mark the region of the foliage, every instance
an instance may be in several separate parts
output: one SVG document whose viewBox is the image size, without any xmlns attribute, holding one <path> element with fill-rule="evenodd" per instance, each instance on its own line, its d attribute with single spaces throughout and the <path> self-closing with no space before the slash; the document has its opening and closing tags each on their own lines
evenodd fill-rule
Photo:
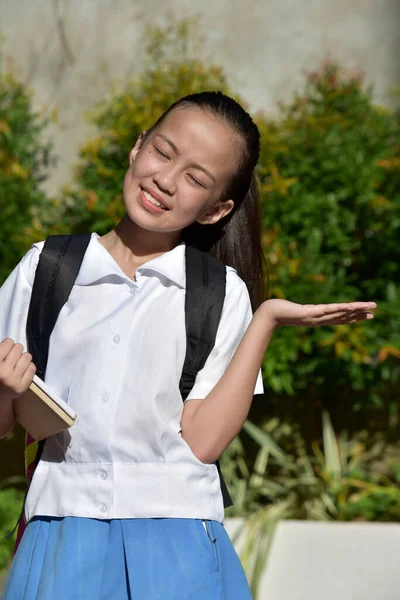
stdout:
<svg viewBox="0 0 400 600">
<path fill-rule="evenodd" d="M 10 485 L 17 482 L 11 480 L 5 481 L 0 489 L 0 572 L 8 566 L 12 557 L 14 546 L 14 542 L 5 538 L 14 528 L 20 513 L 23 500 L 24 492 L 10 487 L 4 488 L 6 484 Z"/>
<path fill-rule="evenodd" d="M 246 522 L 237 535 L 244 535 L 244 546 L 241 557 L 252 585 L 253 594 L 257 595 L 260 576 L 264 569 L 275 528 L 281 519 L 297 519 L 343 521 L 400 521 L 400 447 L 390 447 L 381 439 L 371 440 L 368 432 L 361 433 L 355 438 L 350 438 L 344 432 L 336 438 L 328 413 L 323 413 L 323 436 L 322 447 L 314 442 L 312 455 L 308 454 L 305 442 L 298 430 L 273 418 L 262 429 L 247 421 L 245 429 L 259 447 L 254 463 L 249 467 L 245 458 L 241 441 L 237 438 L 222 460 L 222 468 L 234 500 L 234 506 L 229 509 L 229 516 L 247 516 Z"/>
<path fill-rule="evenodd" d="M 30 225 L 33 218 L 33 212 L 44 205 L 46 198 L 39 185 L 45 178 L 47 168 L 52 158 L 50 144 L 43 141 L 42 136 L 47 122 L 33 110 L 30 94 L 25 83 L 17 79 L 13 73 L 4 67 L 0 57 L 0 211 L 2 216 L 0 226 L 0 283 L 5 279 L 32 241 L 26 234 L 26 228 Z"/>
<path fill-rule="evenodd" d="M 262 196 L 265 246 L 270 268 L 271 294 L 302 303 L 319 303 L 367 299 L 377 301 L 378 313 L 374 323 L 309 330 L 289 328 L 280 330 L 273 339 L 264 364 L 266 385 L 278 395 L 296 395 L 299 406 L 327 407 L 340 413 L 337 399 L 354 407 L 386 405 L 392 412 L 392 426 L 397 424 L 400 371 L 400 249 L 397 243 L 400 233 L 400 124 L 396 115 L 373 104 L 371 94 L 360 74 L 348 74 L 335 63 L 325 63 L 319 72 L 309 73 L 304 88 L 289 105 L 281 107 L 280 117 L 274 122 L 260 121 L 263 138 L 259 173 Z"/>
<path fill-rule="evenodd" d="M 298 428 L 287 424 L 282 424 L 276 419 L 269 420 L 261 429 L 248 420 L 243 428 L 260 447 L 251 468 L 245 459 L 242 441 L 237 437 L 222 460 L 223 472 L 234 498 L 234 505 L 230 510 L 231 517 L 251 514 L 270 504 L 277 505 L 290 497 L 292 517 L 300 519 L 318 519 L 344 521 L 357 519 L 369 521 L 400 521 L 400 447 L 388 445 L 380 435 L 372 440 L 368 432 L 361 432 L 352 438 L 344 431 L 337 438 L 327 413 L 323 413 L 323 437 L 322 450 L 319 443 L 314 442 L 310 454 Z"/>
</svg>

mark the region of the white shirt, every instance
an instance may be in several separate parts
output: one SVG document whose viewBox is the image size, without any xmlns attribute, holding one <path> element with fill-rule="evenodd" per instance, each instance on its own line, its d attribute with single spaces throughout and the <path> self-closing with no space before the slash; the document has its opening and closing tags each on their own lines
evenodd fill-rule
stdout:
<svg viewBox="0 0 400 600">
<path fill-rule="evenodd" d="M 223 504 L 218 473 L 215 465 L 205 464 L 198 460 L 179 432 L 183 406 L 179 386 L 186 348 L 184 301 L 185 295 L 185 248 L 183 244 L 138 268 L 135 281 L 128 278 L 105 248 L 98 241 L 98 234 L 93 234 L 70 297 L 61 311 L 51 337 L 45 383 L 77 412 L 79 419 L 69 430 L 47 439 L 42 457 L 33 477 L 26 503 L 26 517 L 29 521 L 34 515 L 75 516 L 96 518 L 175 517 L 223 520 Z M 223 374 L 251 319 L 251 308 L 246 286 L 233 269 L 227 267 L 226 297 L 215 345 L 187 400 L 205 398 Z M 8 337 L 26 346 L 25 327 L 33 280 L 43 242 L 33 246 L 0 289 L 0 340 Z M 255 393 L 263 393 L 260 374 Z"/>
</svg>

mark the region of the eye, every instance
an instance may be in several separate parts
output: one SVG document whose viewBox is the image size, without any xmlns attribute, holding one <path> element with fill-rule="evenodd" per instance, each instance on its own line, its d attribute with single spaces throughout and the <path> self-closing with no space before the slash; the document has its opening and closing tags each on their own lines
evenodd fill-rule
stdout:
<svg viewBox="0 0 400 600">
<path fill-rule="evenodd" d="M 157 154 L 163 158 L 168 159 L 169 161 L 169 156 L 166 154 L 156 146 L 154 146 L 154 148 Z"/>
<path fill-rule="evenodd" d="M 190 174 L 187 174 L 187 175 L 189 179 L 194 185 L 202 187 L 206 187 L 203 184 Z"/>
</svg>

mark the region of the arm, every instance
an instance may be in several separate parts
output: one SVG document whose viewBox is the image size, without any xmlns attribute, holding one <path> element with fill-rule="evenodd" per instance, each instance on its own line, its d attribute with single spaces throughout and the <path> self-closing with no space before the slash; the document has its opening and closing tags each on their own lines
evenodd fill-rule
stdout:
<svg viewBox="0 0 400 600">
<path fill-rule="evenodd" d="M 43 243 L 38 243 L 31 248 L 0 288 L 0 438 L 4 437 L 12 428 L 14 424 L 13 399 L 28 388 L 32 380 L 35 371 L 30 355 L 23 352 L 23 346 L 27 346 L 26 337 L 26 322 L 33 281 L 40 253 Z M 14 341 L 21 342 L 16 345 Z"/>
<path fill-rule="evenodd" d="M 5 339 L 0 344 L 0 438 L 5 437 L 14 426 L 15 420 L 13 405 L 14 398 L 26 392 L 32 380 L 36 370 L 35 366 L 32 362 L 32 357 L 29 353 L 23 352 L 23 348 L 21 344 L 15 344 L 11 339 Z"/>
<path fill-rule="evenodd" d="M 257 374 L 274 331 L 277 327 L 285 325 L 310 326 L 344 324 L 372 318 L 372 310 L 377 306 L 373 303 L 362 303 L 315 305 L 301 305 L 283 300 L 270 300 L 263 303 L 256 312 L 224 374 L 208 395 L 202 400 L 191 400 L 185 404 L 181 424 L 183 437 L 199 460 L 206 463 L 215 462 L 240 430 L 247 417 L 251 405 Z"/>
</svg>

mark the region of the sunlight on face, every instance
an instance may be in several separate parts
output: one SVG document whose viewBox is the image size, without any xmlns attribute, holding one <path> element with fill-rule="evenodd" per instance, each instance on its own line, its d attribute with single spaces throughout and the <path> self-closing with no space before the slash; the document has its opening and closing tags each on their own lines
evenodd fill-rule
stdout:
<svg viewBox="0 0 400 600">
<path fill-rule="evenodd" d="M 146 139 L 142 144 L 138 143 L 132 154 L 133 160 L 124 180 L 124 196 L 127 212 L 132 221 L 144 229 L 177 232 L 195 221 L 206 223 L 214 223 L 231 211 L 234 202 L 221 196 L 237 166 L 241 141 L 229 125 L 211 114 L 196 107 L 181 107 L 172 111 Z"/>
</svg>

